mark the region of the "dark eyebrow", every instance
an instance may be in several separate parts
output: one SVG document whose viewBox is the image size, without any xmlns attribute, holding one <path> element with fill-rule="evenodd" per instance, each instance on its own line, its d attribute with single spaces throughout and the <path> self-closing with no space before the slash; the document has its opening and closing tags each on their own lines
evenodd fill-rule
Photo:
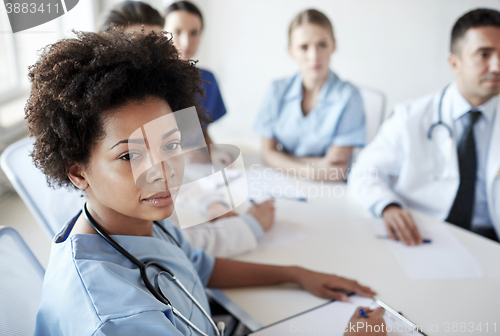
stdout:
<svg viewBox="0 0 500 336">
<path fill-rule="evenodd" d="M 131 143 L 144 144 L 144 139 L 126 139 L 118 142 L 109 149 L 112 149 L 118 145 L 121 144 Z M 177 132 L 180 132 L 179 129 L 175 128 L 176 129 L 173 129 L 163 135 L 162 140 L 163 140 L 169 137 L 173 134 Z"/>
<path fill-rule="evenodd" d="M 478 48 L 475 52 L 476 53 L 481 52 L 494 51 L 494 48 L 492 47 L 482 47 Z"/>
<path fill-rule="evenodd" d="M 142 139 L 125 139 L 120 141 L 111 147 L 110 149 L 112 149 L 118 145 L 121 144 L 131 143 L 144 144 L 144 140 Z"/>
<path fill-rule="evenodd" d="M 177 132 L 181 133 L 179 132 L 181 131 L 177 128 L 175 128 L 168 132 L 163 135 L 162 140 L 163 140 L 169 137 L 173 134 Z"/>
</svg>

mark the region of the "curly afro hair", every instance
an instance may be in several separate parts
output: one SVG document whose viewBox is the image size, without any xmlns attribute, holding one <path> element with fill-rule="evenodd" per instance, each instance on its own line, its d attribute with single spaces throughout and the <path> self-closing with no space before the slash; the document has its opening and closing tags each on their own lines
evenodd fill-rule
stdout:
<svg viewBox="0 0 500 336">
<path fill-rule="evenodd" d="M 30 67 L 29 77 L 32 84 L 31 93 L 25 108 L 26 118 L 30 135 L 35 138 L 34 148 L 31 155 L 35 164 L 46 176 L 48 185 L 53 187 L 58 186 L 74 187 L 67 175 L 69 167 L 75 163 L 88 164 L 94 144 L 104 135 L 103 120 L 109 110 L 123 105 L 131 101 L 141 100 L 148 97 L 157 97 L 166 101 L 174 111 L 193 106 L 197 109 L 200 122 L 210 122 L 205 109 L 198 102 L 205 96 L 200 73 L 194 62 L 181 60 L 170 38 L 163 34 L 123 34 L 116 30 L 104 33 L 75 32 L 76 37 L 62 40 L 45 48 L 36 64 Z"/>
</svg>

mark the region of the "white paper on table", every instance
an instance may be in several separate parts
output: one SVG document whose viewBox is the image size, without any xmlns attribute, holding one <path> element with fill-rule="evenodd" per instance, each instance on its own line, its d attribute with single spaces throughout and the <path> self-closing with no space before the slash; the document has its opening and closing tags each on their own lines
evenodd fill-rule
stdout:
<svg viewBox="0 0 500 336">
<path fill-rule="evenodd" d="M 412 215 L 418 226 L 422 237 L 433 241 L 429 244 L 424 244 L 417 246 L 407 246 L 400 242 L 393 241 L 388 239 L 386 243 L 389 248 L 404 270 L 410 279 L 448 279 L 471 278 L 478 278 L 483 276 L 483 271 L 475 258 L 449 230 L 440 222 L 436 220 L 418 213 L 412 212 Z"/>
<path fill-rule="evenodd" d="M 230 186 L 233 197 L 237 199 L 250 199 L 258 203 L 260 203 L 271 198 L 305 199 L 304 194 L 294 186 L 286 176 L 271 168 L 257 168 L 253 167 L 245 170 L 227 169 L 224 170 Z M 191 180 L 196 180 L 201 189 L 206 190 L 215 191 L 225 187 L 224 181 L 211 173 L 211 166 L 200 164 L 190 164 L 188 169 L 186 169 L 185 174 Z"/>
<path fill-rule="evenodd" d="M 296 229 L 285 223 L 277 221 L 266 234 L 262 237 L 256 250 L 262 250 L 279 247 L 299 241 L 305 239 L 306 235 Z"/>
<path fill-rule="evenodd" d="M 288 335 L 302 334 L 311 335 L 343 335 L 349 322 L 357 307 L 361 306 L 373 308 L 377 307 L 373 299 L 356 296 L 351 296 L 348 302 L 334 301 L 326 304 L 319 307 L 264 328 L 258 331 L 248 335 L 251 336 L 265 336 Z M 419 333 L 413 331 L 411 327 L 400 320 L 390 313 L 386 311 L 384 315 L 385 324 L 389 335 L 398 335 L 402 336 L 407 335 L 418 335 Z M 364 329 L 360 326 L 360 331 Z"/>
<path fill-rule="evenodd" d="M 247 183 L 248 197 L 258 203 L 262 202 L 271 198 L 287 198 L 294 199 L 305 198 L 305 195 L 292 184 L 286 176 L 285 174 L 282 174 L 271 168 L 258 168 L 252 167 L 252 168 L 245 170 L 246 180 L 242 179 L 233 182 L 236 187 L 238 183 Z M 241 189 L 244 190 L 243 185 Z"/>
</svg>

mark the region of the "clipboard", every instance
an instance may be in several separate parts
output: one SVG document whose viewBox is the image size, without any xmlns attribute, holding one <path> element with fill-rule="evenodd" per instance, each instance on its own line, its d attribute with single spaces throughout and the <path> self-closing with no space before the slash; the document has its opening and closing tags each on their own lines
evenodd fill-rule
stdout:
<svg viewBox="0 0 500 336">
<path fill-rule="evenodd" d="M 249 336 L 265 336 L 288 335 L 331 335 L 340 336 L 344 334 L 351 318 L 357 307 L 362 306 L 373 308 L 380 306 L 373 299 L 354 295 L 349 297 L 349 302 L 331 301 L 296 315 L 277 322 L 262 328 L 248 335 Z M 387 308 L 384 316 L 385 324 L 388 330 L 387 335 L 408 336 L 425 335 L 422 331 L 421 327 L 417 326 L 417 329 L 411 327 Z"/>
</svg>

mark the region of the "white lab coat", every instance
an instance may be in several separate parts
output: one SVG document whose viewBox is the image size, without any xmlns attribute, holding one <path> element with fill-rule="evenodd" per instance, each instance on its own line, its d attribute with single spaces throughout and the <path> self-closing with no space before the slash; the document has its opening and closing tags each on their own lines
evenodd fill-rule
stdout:
<svg viewBox="0 0 500 336">
<path fill-rule="evenodd" d="M 443 127 L 434 133 L 432 142 L 426 137 L 430 126 L 438 120 L 438 105 L 442 91 L 396 106 L 393 114 L 382 126 L 376 137 L 360 154 L 349 177 L 349 192 L 367 209 L 373 211 L 375 205 L 382 200 L 393 199 L 405 206 L 415 209 L 441 220 L 446 220 L 454 200 L 460 183 L 458 164 L 457 146 L 453 137 L 450 138 Z M 497 112 L 492 131 L 486 166 L 486 182 L 489 214 L 497 233 L 500 236 L 500 127 L 499 106 Z M 454 129 L 450 106 L 451 102 L 450 90 L 447 90 L 442 102 L 442 121 Z M 437 175 L 446 177 L 437 180 Z M 445 174 L 435 174 L 445 170 Z M 449 157 L 447 164 L 445 156 Z"/>
<path fill-rule="evenodd" d="M 229 211 L 231 203 L 225 190 L 225 186 L 217 188 L 210 186 L 204 186 L 201 180 L 197 180 L 198 183 L 189 183 L 182 186 L 179 193 L 175 204 L 177 213 L 172 222 L 179 227 L 187 240 L 193 248 L 197 248 L 202 249 L 212 255 L 218 257 L 232 257 L 250 252 L 258 247 L 258 238 L 243 218 L 247 217 L 246 220 L 250 221 L 261 230 L 260 225 L 254 217 L 248 214 L 219 219 L 209 222 L 210 218 L 207 214 L 207 210 L 208 206 L 214 203 L 219 202 L 227 205 Z M 185 170 L 188 174 L 190 170 Z M 208 179 L 214 176 L 210 175 Z"/>
<path fill-rule="evenodd" d="M 186 239 L 192 247 L 201 249 L 216 257 L 232 257 L 250 252 L 258 247 L 258 241 L 253 232 L 242 218 L 242 216 L 235 216 L 219 219 L 213 222 L 209 222 L 181 230 Z"/>
</svg>

